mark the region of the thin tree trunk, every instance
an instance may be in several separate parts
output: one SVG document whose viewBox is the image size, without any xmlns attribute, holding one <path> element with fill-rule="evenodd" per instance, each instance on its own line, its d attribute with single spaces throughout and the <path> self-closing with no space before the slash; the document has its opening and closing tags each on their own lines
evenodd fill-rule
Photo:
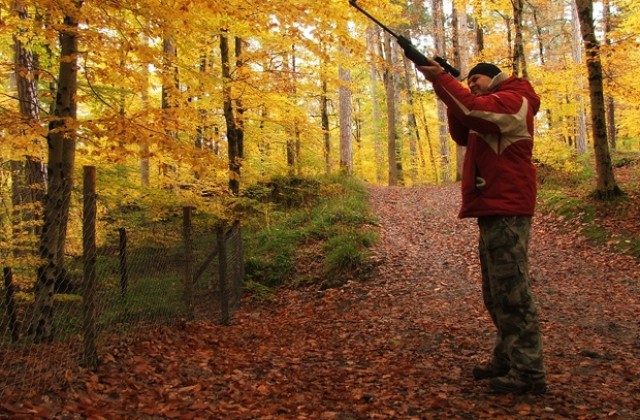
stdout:
<svg viewBox="0 0 640 420">
<path fill-rule="evenodd" d="M 230 191 L 235 195 L 239 194 L 239 185 L 240 171 L 238 151 L 238 140 L 237 135 L 238 131 L 236 118 L 232 100 L 231 85 L 230 55 L 229 50 L 228 39 L 226 35 L 220 34 L 220 46 L 223 82 L 223 96 L 224 100 L 223 109 L 226 125 L 228 147 L 229 171 L 229 181 L 228 183 Z"/>
<path fill-rule="evenodd" d="M 597 184 L 595 195 L 601 199 L 609 199 L 622 194 L 615 180 L 607 138 L 606 118 L 603 88 L 603 78 L 599 44 L 595 35 L 593 20 L 593 7 L 592 0 L 575 0 L 578 12 L 587 60 L 587 67 L 591 105 L 591 117 L 597 176 Z"/>
<path fill-rule="evenodd" d="M 370 59 L 369 66 L 369 91 L 371 98 L 372 105 L 371 112 L 374 136 L 373 140 L 374 146 L 374 153 L 376 165 L 376 180 L 378 184 L 382 184 L 384 179 L 384 154 L 381 136 L 378 134 L 382 132 L 382 115 L 379 103 L 380 96 L 378 72 L 377 67 L 374 61 Z M 375 26 L 371 26 L 367 28 L 367 42 L 368 52 L 374 56 L 381 55 L 379 49 L 381 44 L 379 38 L 380 30 Z"/>
<path fill-rule="evenodd" d="M 452 12 L 453 37 L 454 59 L 462 76 L 467 74 L 468 51 L 466 47 L 467 44 L 466 39 L 467 16 L 463 7 L 460 11 L 455 5 Z M 456 171 L 455 180 L 460 181 L 462 177 L 462 170 L 466 148 L 466 147 L 456 144 L 455 148 L 456 152 Z"/>
<path fill-rule="evenodd" d="M 148 187 L 150 184 L 150 155 L 151 155 L 149 143 L 144 140 L 140 146 L 140 182 L 143 187 Z M 144 85 L 141 91 L 140 97 L 144 111 L 150 111 L 149 95 L 148 93 L 149 87 L 149 81 L 150 75 L 147 66 L 142 66 L 141 71 L 144 77 Z M 148 42 L 149 42 L 148 38 L 143 38 Z"/>
<path fill-rule="evenodd" d="M 48 186 L 44 214 L 44 222 L 39 250 L 43 263 L 39 268 L 35 289 L 35 307 L 34 320 L 30 330 L 36 342 L 51 342 L 55 337 L 53 306 L 54 287 L 57 279 L 63 274 L 63 255 L 58 255 L 64 247 L 66 228 L 65 224 L 67 219 L 73 178 L 73 163 L 76 139 L 77 89 L 78 22 L 77 17 L 78 11 L 74 10 L 64 18 L 64 25 L 60 36 L 61 54 L 54 115 L 54 119 L 50 122 L 48 135 L 49 155 L 47 164 Z M 83 3 L 79 1 L 72 4 L 74 8 L 79 9 Z"/>
<path fill-rule="evenodd" d="M 607 94 L 606 100 L 607 123 L 609 144 L 612 150 L 615 150 L 617 146 L 617 132 L 615 114 L 615 101 L 612 95 Z M 604 34 L 605 40 L 605 44 L 609 47 L 611 47 L 611 40 L 609 35 L 612 30 L 612 23 L 610 5 L 612 0 L 604 0 L 603 5 L 603 17 L 605 30 Z M 609 75 L 606 80 L 608 86 L 614 82 L 615 75 L 615 71 L 608 71 Z"/>
<path fill-rule="evenodd" d="M 239 177 L 241 172 L 242 161 L 244 157 L 244 138 L 245 134 L 244 119 L 245 108 L 240 97 L 238 97 L 235 102 L 236 108 L 236 143 L 233 147 L 234 151 L 234 159 L 235 165 L 234 167 Z M 240 37 L 235 37 L 235 47 L 236 67 L 237 71 L 243 69 L 244 63 L 242 60 L 242 54 L 244 42 Z"/>
<path fill-rule="evenodd" d="M 169 30 L 164 36 L 163 41 L 163 62 L 162 75 L 163 79 L 161 96 L 162 100 L 161 106 L 165 127 L 164 131 L 169 140 L 177 140 L 178 136 L 177 130 L 177 117 L 175 113 L 179 105 L 179 83 L 178 68 L 176 64 L 177 58 L 177 48 L 175 38 Z M 165 161 L 160 163 L 159 168 L 159 172 L 164 178 L 163 180 L 165 188 L 175 188 L 176 184 L 175 176 L 176 168 L 172 163 Z"/>
<path fill-rule="evenodd" d="M 396 95 L 395 91 L 394 56 L 391 44 L 391 36 L 385 32 L 384 37 L 384 42 L 385 56 L 387 64 L 384 80 L 386 91 L 387 116 L 388 166 L 388 180 L 389 186 L 397 186 L 399 180 L 397 155 L 396 154 L 396 144 L 398 140 L 396 122 Z"/>
<path fill-rule="evenodd" d="M 567 102 L 571 100 L 575 101 L 578 111 L 575 118 L 575 139 L 574 143 L 575 149 L 578 155 L 584 155 L 588 150 L 588 141 L 585 100 L 582 94 L 576 94 L 572 99 L 568 97 Z M 578 17 L 578 13 L 576 4 L 572 2 L 572 17 L 573 35 L 572 56 L 575 63 L 583 63 L 583 58 L 582 37 L 580 31 L 580 23 Z M 578 85 L 581 91 L 584 89 L 584 83 L 581 76 Z"/>
<path fill-rule="evenodd" d="M 351 82 L 351 75 L 350 71 L 342 66 L 339 66 L 339 78 L 340 82 L 339 93 L 340 136 L 340 169 L 343 174 L 349 176 L 353 175 L 353 168 L 352 115 L 351 90 L 349 86 Z"/>
<path fill-rule="evenodd" d="M 331 146 L 329 126 L 328 94 L 327 89 L 327 83 L 326 78 L 323 73 L 321 85 L 322 91 L 320 99 L 321 125 L 323 136 L 323 150 L 325 161 L 325 172 L 328 176 L 331 172 L 331 168 L 332 164 L 331 159 Z"/>
<path fill-rule="evenodd" d="M 416 184 L 418 181 L 418 171 L 419 165 L 418 156 L 418 146 L 420 138 L 420 134 L 417 125 L 417 119 L 415 114 L 413 96 L 414 91 L 413 80 L 416 76 L 411 72 L 414 68 L 410 60 L 405 57 L 403 59 L 404 81 L 406 88 L 406 94 L 408 107 L 407 120 L 409 144 L 410 161 L 409 166 L 410 166 L 409 170 L 412 184 Z"/>
<path fill-rule="evenodd" d="M 523 0 L 512 0 L 514 15 L 515 38 L 514 41 L 514 54 L 513 61 L 514 65 L 513 70 L 514 74 L 524 78 L 528 78 L 526 59 L 524 48 L 523 31 L 523 25 L 522 21 L 523 17 L 523 6 L 524 8 Z"/>
<path fill-rule="evenodd" d="M 20 224 L 13 228 L 38 234 L 41 232 L 32 228 L 22 226 L 22 222 L 29 222 L 42 219 L 40 208 L 44 200 L 46 185 L 46 177 L 43 162 L 38 156 L 27 155 L 25 164 L 19 164 L 13 167 L 12 175 L 15 194 L 13 203 L 15 216 L 14 223 Z M 15 70 L 14 70 L 19 107 L 19 112 L 22 118 L 20 134 L 32 136 L 34 145 L 39 143 L 37 135 L 32 132 L 40 125 L 39 102 L 37 86 L 38 80 L 36 69 L 36 60 L 33 53 L 20 35 L 16 34 L 13 38 L 14 46 Z M 21 1 L 15 1 L 12 12 L 16 14 L 20 20 L 28 20 L 27 9 Z"/>
<path fill-rule="evenodd" d="M 446 107 L 442 101 L 436 100 L 437 112 L 439 124 L 439 131 L 440 155 L 441 159 L 440 161 L 441 179 L 445 182 L 451 181 L 451 165 L 450 140 L 446 120 Z M 443 4 L 443 0 L 432 0 L 433 8 L 433 32 L 435 44 L 435 50 L 442 54 L 446 52 L 445 33 L 445 20 Z"/>
</svg>

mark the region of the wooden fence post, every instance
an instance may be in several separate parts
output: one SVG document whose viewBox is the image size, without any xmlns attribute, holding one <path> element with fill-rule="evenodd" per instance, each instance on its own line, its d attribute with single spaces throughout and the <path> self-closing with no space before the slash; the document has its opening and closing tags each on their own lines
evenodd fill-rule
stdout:
<svg viewBox="0 0 640 420">
<path fill-rule="evenodd" d="M 193 207 L 184 206 L 183 209 L 183 233 L 185 252 L 184 262 L 185 266 L 184 293 L 184 299 L 188 319 L 194 319 L 193 294 L 193 280 L 194 276 L 193 271 L 193 259 L 192 224 L 192 215 Z"/>
<path fill-rule="evenodd" d="M 221 317 L 220 322 L 224 325 L 229 325 L 229 309 L 227 279 L 227 265 L 224 226 L 218 226 L 217 231 L 218 261 L 221 310 Z"/>
<path fill-rule="evenodd" d="M 129 279 L 127 261 L 127 233 L 125 228 L 119 228 L 119 261 L 120 279 L 121 297 L 126 297 L 128 289 L 128 281 Z"/>
<path fill-rule="evenodd" d="M 9 322 L 9 326 L 11 333 L 11 338 L 14 343 L 19 340 L 19 328 L 17 320 L 17 316 L 15 306 L 14 294 L 15 292 L 13 284 L 12 269 L 9 267 L 4 267 L 3 271 L 4 277 L 5 295 L 6 309 L 8 317 Z"/>
<path fill-rule="evenodd" d="M 83 314 L 84 336 L 84 351 L 82 361 L 83 366 L 96 370 L 98 362 L 96 344 L 96 306 L 95 302 L 96 286 L 96 185 L 96 169 L 92 166 L 85 166 L 83 169 L 83 226 L 82 230 L 83 244 Z"/>
</svg>

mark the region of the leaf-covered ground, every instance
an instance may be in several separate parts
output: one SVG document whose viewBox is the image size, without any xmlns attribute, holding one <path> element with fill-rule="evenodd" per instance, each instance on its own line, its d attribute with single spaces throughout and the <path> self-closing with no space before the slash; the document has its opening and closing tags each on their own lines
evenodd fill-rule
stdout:
<svg viewBox="0 0 640 420">
<path fill-rule="evenodd" d="M 474 220 L 458 220 L 459 184 L 440 187 L 398 188 L 373 188 L 370 195 L 378 218 L 380 242 L 374 251 L 375 275 L 365 282 L 351 281 L 343 288 L 320 291 L 316 288 L 280 291 L 275 302 L 246 302 L 230 327 L 206 323 L 187 323 L 147 332 L 105 347 L 98 372 L 81 371 L 68 376 L 64 386 L 52 387 L 47 394 L 27 397 L 11 391 L 0 405 L 0 416 L 32 418 L 36 416 L 64 418 L 296 419 L 563 418 L 586 419 L 613 418 L 625 419 L 640 418 L 640 262 L 590 245 L 578 235 L 559 231 L 552 218 L 535 217 L 530 256 L 534 291 L 540 311 L 550 392 L 541 396 L 492 395 L 486 382 L 473 382 L 470 369 L 487 359 L 494 339 L 491 323 L 482 306 L 478 261 L 476 257 L 477 228 Z"/>
</svg>

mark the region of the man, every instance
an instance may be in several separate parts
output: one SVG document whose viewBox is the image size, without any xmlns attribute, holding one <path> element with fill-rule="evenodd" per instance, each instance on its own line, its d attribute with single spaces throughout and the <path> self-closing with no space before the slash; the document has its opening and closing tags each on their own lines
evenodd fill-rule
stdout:
<svg viewBox="0 0 640 420">
<path fill-rule="evenodd" d="M 473 375 L 476 380 L 489 379 L 491 388 L 498 393 L 545 393 L 547 389 L 537 311 L 530 288 L 528 270 L 528 245 L 536 198 L 536 171 L 531 161 L 533 145 L 534 117 L 540 107 L 540 99 L 528 81 L 506 74 L 493 64 L 481 62 L 472 68 L 467 77 L 468 89 L 443 70 L 437 63 L 430 61 L 429 65 L 417 68 L 431 82 L 438 97 L 446 104 L 450 134 L 455 142 L 466 147 L 462 178 L 462 203 L 459 217 L 476 217 L 480 231 L 479 252 L 481 266 L 483 301 L 498 331 L 491 361 L 485 365 L 474 367 Z"/>
</svg>

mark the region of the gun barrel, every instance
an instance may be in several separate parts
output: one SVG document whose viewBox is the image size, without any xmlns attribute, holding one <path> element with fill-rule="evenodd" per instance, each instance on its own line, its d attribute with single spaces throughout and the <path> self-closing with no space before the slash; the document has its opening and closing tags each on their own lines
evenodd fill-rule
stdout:
<svg viewBox="0 0 640 420">
<path fill-rule="evenodd" d="M 379 21 L 358 5 L 355 0 L 349 0 L 350 5 L 358 10 L 378 25 L 387 32 L 394 37 L 394 38 L 399 39 L 398 35 L 392 31 L 386 26 Z"/>
</svg>

